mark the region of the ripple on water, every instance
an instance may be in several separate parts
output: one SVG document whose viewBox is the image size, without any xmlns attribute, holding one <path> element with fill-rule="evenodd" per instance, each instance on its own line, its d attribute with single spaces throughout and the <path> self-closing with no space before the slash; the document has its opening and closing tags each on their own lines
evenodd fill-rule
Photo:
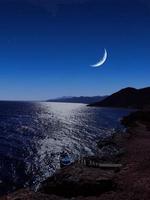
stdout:
<svg viewBox="0 0 150 200">
<path fill-rule="evenodd" d="M 3 192 L 14 189 L 9 186 L 20 187 L 28 185 L 31 186 L 38 186 L 39 182 L 43 180 L 54 173 L 57 168 L 59 168 L 59 155 L 64 149 L 69 152 L 73 160 L 82 155 L 94 155 L 97 151 L 97 142 L 100 137 L 104 137 L 113 133 L 115 128 L 120 127 L 119 119 L 123 116 L 128 114 L 130 110 L 95 108 L 90 108 L 85 105 L 81 104 L 50 103 L 40 103 L 18 102 L 0 102 L 0 175 L 0 179 L 3 184 Z"/>
</svg>

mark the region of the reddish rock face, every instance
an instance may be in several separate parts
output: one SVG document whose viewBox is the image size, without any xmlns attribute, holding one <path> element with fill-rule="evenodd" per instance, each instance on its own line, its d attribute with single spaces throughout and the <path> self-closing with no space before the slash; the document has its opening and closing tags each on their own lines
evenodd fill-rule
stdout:
<svg viewBox="0 0 150 200">
<path fill-rule="evenodd" d="M 45 181 L 42 185 L 40 191 L 41 192 L 49 194 L 54 194 L 66 197 L 85 196 L 99 195 L 100 194 L 107 191 L 113 190 L 115 186 L 114 181 L 113 183 L 114 171 L 112 170 L 103 170 L 98 168 L 94 168 L 83 166 L 79 164 L 74 164 L 73 166 L 67 167 L 63 169 L 58 173 L 54 176 Z"/>
<path fill-rule="evenodd" d="M 36 193 L 27 189 L 22 189 L 7 196 L 1 197 L 0 200 L 65 200 L 64 198 L 55 196 L 56 195 L 49 195 L 38 193 L 38 192 Z"/>
</svg>

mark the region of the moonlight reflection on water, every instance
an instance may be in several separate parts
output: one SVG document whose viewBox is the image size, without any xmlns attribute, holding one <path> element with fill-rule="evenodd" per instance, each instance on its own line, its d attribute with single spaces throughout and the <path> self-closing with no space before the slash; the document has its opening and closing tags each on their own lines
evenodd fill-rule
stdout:
<svg viewBox="0 0 150 200">
<path fill-rule="evenodd" d="M 43 180 L 54 173 L 57 168 L 59 168 L 59 154 L 64 150 L 68 151 L 71 155 L 72 159 L 75 159 L 80 156 L 89 155 L 94 155 L 97 151 L 96 143 L 100 137 L 104 137 L 113 133 L 115 128 L 121 127 L 119 120 L 121 117 L 128 114 L 129 110 L 101 108 L 92 108 L 82 104 L 56 103 L 10 102 L 0 102 L 0 179 L 4 186 L 3 192 L 4 191 L 12 190 L 12 185 L 16 187 L 16 188 L 24 186 L 38 186 L 39 182 Z"/>
</svg>

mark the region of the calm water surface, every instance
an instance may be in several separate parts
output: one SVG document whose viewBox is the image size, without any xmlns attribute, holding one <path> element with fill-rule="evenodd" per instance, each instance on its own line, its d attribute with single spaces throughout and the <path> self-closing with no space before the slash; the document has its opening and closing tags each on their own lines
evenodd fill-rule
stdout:
<svg viewBox="0 0 150 200">
<path fill-rule="evenodd" d="M 19 187 L 28 186 L 37 187 L 41 181 L 52 175 L 59 166 L 59 154 L 64 150 L 68 151 L 71 155 L 72 159 L 75 159 L 81 155 L 94 155 L 97 151 L 96 143 L 100 138 L 112 134 L 116 128 L 121 128 L 120 119 L 125 115 L 129 114 L 129 110 L 101 108 L 90 108 L 83 104 L 48 103 L 16 102 L 0 102 L 0 193 L 6 192 Z"/>
</svg>

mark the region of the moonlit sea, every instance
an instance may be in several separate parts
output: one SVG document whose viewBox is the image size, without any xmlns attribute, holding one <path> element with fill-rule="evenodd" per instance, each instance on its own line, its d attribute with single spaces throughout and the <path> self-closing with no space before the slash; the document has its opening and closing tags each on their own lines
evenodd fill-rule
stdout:
<svg viewBox="0 0 150 200">
<path fill-rule="evenodd" d="M 59 168 L 59 154 L 64 150 L 68 152 L 71 156 L 72 160 L 74 160 L 81 156 L 90 155 L 95 155 L 98 151 L 96 143 L 101 137 L 105 137 L 114 133 L 115 129 L 121 128 L 120 119 L 125 115 L 129 114 L 130 110 L 120 109 L 96 108 L 87 107 L 87 106 L 83 104 L 59 103 L 29 102 L 0 102 L 0 194 L 17 189 L 15 188 L 30 187 L 37 188 L 40 182 L 44 180 L 55 172 L 55 170 Z"/>
</svg>

